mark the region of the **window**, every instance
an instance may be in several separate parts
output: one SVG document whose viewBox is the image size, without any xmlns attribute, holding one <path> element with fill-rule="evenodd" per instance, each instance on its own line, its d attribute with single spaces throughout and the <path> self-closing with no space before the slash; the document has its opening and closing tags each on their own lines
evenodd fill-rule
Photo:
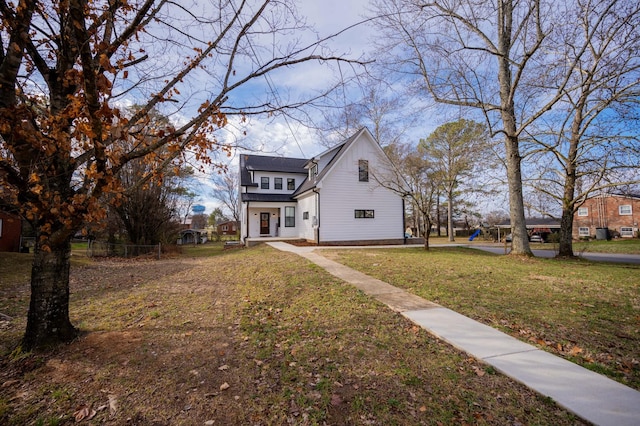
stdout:
<svg viewBox="0 0 640 426">
<path fill-rule="evenodd" d="M 287 190 L 295 190 L 295 179 L 293 178 L 288 178 L 287 181 Z"/>
<path fill-rule="evenodd" d="M 367 182 L 369 181 L 368 162 L 367 160 L 359 160 L 358 164 L 359 170 L 359 181 L 362 182 Z"/>
<path fill-rule="evenodd" d="M 295 227 L 295 207 L 290 206 L 286 206 L 285 209 L 285 227 Z"/>
<path fill-rule="evenodd" d="M 589 237 L 590 235 L 589 228 L 587 227 L 579 227 L 579 236 L 584 237 Z"/>
<path fill-rule="evenodd" d="M 283 182 L 282 178 L 280 178 L 276 177 L 275 179 L 274 177 L 274 189 L 278 190 L 282 190 L 283 186 Z"/>
<path fill-rule="evenodd" d="M 261 180 L 261 189 L 269 189 L 269 178 L 267 177 L 262 177 Z"/>
<path fill-rule="evenodd" d="M 221 228 L 222 231 L 226 231 L 228 230 L 228 226 L 227 225 L 223 225 Z"/>
<path fill-rule="evenodd" d="M 619 208 L 619 215 L 632 215 L 632 206 L 630 205 L 620 205 Z"/>
<path fill-rule="evenodd" d="M 307 211 L 305 212 L 303 212 L 303 220 L 308 220 L 309 218 L 309 212 Z"/>
<path fill-rule="evenodd" d="M 586 207 L 582 207 L 578 208 L 578 216 L 588 216 L 588 208 Z"/>
<path fill-rule="evenodd" d="M 374 218 L 374 210 L 355 210 L 355 218 Z"/>
<path fill-rule="evenodd" d="M 313 164 L 313 165 L 309 170 L 309 178 L 310 180 L 314 178 L 318 175 L 318 166 L 317 164 Z"/>
<path fill-rule="evenodd" d="M 0 237 L 2 237 L 3 220 L 4 219 L 0 219 Z"/>
<path fill-rule="evenodd" d="M 620 230 L 620 236 L 623 237 L 633 237 L 633 228 L 631 227 L 621 227 Z"/>
</svg>

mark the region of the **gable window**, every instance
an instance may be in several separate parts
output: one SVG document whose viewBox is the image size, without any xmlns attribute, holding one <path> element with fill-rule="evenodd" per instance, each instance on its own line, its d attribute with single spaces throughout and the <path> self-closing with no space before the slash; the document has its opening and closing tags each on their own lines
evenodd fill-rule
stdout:
<svg viewBox="0 0 640 426">
<path fill-rule="evenodd" d="M 579 236 L 584 237 L 588 237 L 590 236 L 589 229 L 588 227 L 579 227 Z"/>
<path fill-rule="evenodd" d="M 630 205 L 620 205 L 619 208 L 619 215 L 632 215 L 632 206 Z"/>
<path fill-rule="evenodd" d="M 368 160 L 359 160 L 358 162 L 359 174 L 359 181 L 362 182 L 367 182 L 369 181 Z"/>
<path fill-rule="evenodd" d="M 582 216 L 583 217 L 588 216 L 588 207 L 581 207 L 579 208 L 578 209 L 578 216 Z"/>
<path fill-rule="evenodd" d="M 633 228 L 631 227 L 621 227 L 620 230 L 620 236 L 623 237 L 633 237 Z"/>
<path fill-rule="evenodd" d="M 355 218 L 374 218 L 374 210 L 355 210 Z"/>
<path fill-rule="evenodd" d="M 287 190 L 295 190 L 295 179 L 293 178 L 287 178 Z"/>
<path fill-rule="evenodd" d="M 318 174 L 318 166 L 317 164 L 313 164 L 313 165 L 309 170 L 309 179 L 314 179 Z"/>
<path fill-rule="evenodd" d="M 295 227 L 295 207 L 291 206 L 285 206 L 285 227 Z"/>
<path fill-rule="evenodd" d="M 303 220 L 308 220 L 309 218 L 309 212 L 307 211 L 305 212 L 303 212 Z"/>
<path fill-rule="evenodd" d="M 261 189 L 269 189 L 269 178 L 267 177 L 262 177 L 261 180 Z"/>
<path fill-rule="evenodd" d="M 283 182 L 282 178 L 280 178 L 276 177 L 275 179 L 274 177 L 274 189 L 278 190 L 282 190 L 283 186 Z"/>
</svg>

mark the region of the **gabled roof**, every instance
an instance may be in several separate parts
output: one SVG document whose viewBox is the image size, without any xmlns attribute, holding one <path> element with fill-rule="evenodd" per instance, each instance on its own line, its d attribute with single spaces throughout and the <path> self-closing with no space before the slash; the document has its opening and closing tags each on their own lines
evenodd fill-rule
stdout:
<svg viewBox="0 0 640 426">
<path fill-rule="evenodd" d="M 298 188 L 293 195 L 294 197 L 315 188 L 318 182 L 320 182 L 331 169 L 341 156 L 363 132 L 368 132 L 367 128 L 361 128 L 360 130 L 343 142 L 311 159 L 305 164 L 305 168 L 310 168 L 311 164 L 319 162 L 323 157 L 327 156 L 331 158 L 328 163 L 319 173 L 313 181 L 311 181 L 307 178 Z"/>
<path fill-rule="evenodd" d="M 243 154 L 240 157 L 240 176 L 241 186 L 258 186 L 258 184 L 252 181 L 250 171 L 256 171 L 279 172 L 305 174 L 307 173 L 304 166 L 307 161 L 306 159 L 267 156 Z"/>
</svg>

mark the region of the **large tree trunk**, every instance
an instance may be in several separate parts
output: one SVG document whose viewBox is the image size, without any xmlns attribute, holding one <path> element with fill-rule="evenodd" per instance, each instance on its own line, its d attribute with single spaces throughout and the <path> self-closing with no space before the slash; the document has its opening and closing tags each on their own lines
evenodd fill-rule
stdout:
<svg viewBox="0 0 640 426">
<path fill-rule="evenodd" d="M 558 257 L 574 257 L 572 246 L 574 209 L 575 205 L 575 189 L 577 177 L 577 166 L 578 148 L 580 139 L 581 127 L 583 120 L 583 112 L 586 102 L 586 96 L 583 92 L 577 103 L 571 130 L 571 137 L 569 145 L 569 150 L 566 162 L 566 166 L 563 199 L 563 203 L 559 241 L 559 248 Z M 590 84 L 585 87 L 590 87 Z"/>
<path fill-rule="evenodd" d="M 428 215 L 423 215 L 423 221 L 424 229 L 423 233 L 424 243 L 424 249 L 428 251 L 430 249 L 429 242 L 431 223 L 431 221 Z"/>
<path fill-rule="evenodd" d="M 41 241 L 37 238 L 32 268 L 31 283 L 31 296 L 26 329 L 22 344 L 22 350 L 27 351 L 38 348 L 43 348 L 72 340 L 77 336 L 78 332 L 71 323 L 69 317 L 69 282 L 71 243 L 71 237 L 66 237 L 60 242 L 54 245 L 50 239 Z"/>
<path fill-rule="evenodd" d="M 506 163 L 510 208 L 510 216 L 512 235 L 512 255 L 532 255 L 529 244 L 526 228 L 522 186 L 521 163 L 521 156 L 519 150 L 519 140 L 517 131 L 516 118 L 513 94 L 514 88 L 512 78 L 510 56 L 512 37 L 512 22 L 514 5 L 512 1 L 499 2 L 498 13 L 498 49 L 501 54 L 498 60 L 498 77 L 500 89 L 501 113 L 505 136 Z"/>
<path fill-rule="evenodd" d="M 574 257 L 572 246 L 573 220 L 573 209 L 571 205 L 567 207 L 563 207 L 563 210 L 560 225 L 559 245 L 559 249 L 557 257 Z"/>
<path fill-rule="evenodd" d="M 511 253 L 517 255 L 532 255 L 530 248 L 526 226 L 522 187 L 521 164 L 521 158 L 519 152 L 517 138 L 510 137 L 506 137 L 507 167 L 507 175 L 509 191 L 510 213 L 510 217 L 512 236 L 512 249 Z"/>
</svg>

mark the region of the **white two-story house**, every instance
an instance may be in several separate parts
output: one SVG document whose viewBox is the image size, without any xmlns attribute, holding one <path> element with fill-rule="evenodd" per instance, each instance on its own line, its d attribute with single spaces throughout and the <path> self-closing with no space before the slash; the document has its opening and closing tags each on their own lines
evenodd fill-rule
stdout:
<svg viewBox="0 0 640 426">
<path fill-rule="evenodd" d="M 400 243 L 404 241 L 404 200 L 395 192 L 381 185 L 374 175 L 390 168 L 389 161 L 381 147 L 367 129 L 363 128 L 344 142 L 310 159 L 288 158 L 242 154 L 240 158 L 241 239 L 247 244 L 273 239 L 301 239 L 318 244 L 365 244 Z"/>
</svg>

